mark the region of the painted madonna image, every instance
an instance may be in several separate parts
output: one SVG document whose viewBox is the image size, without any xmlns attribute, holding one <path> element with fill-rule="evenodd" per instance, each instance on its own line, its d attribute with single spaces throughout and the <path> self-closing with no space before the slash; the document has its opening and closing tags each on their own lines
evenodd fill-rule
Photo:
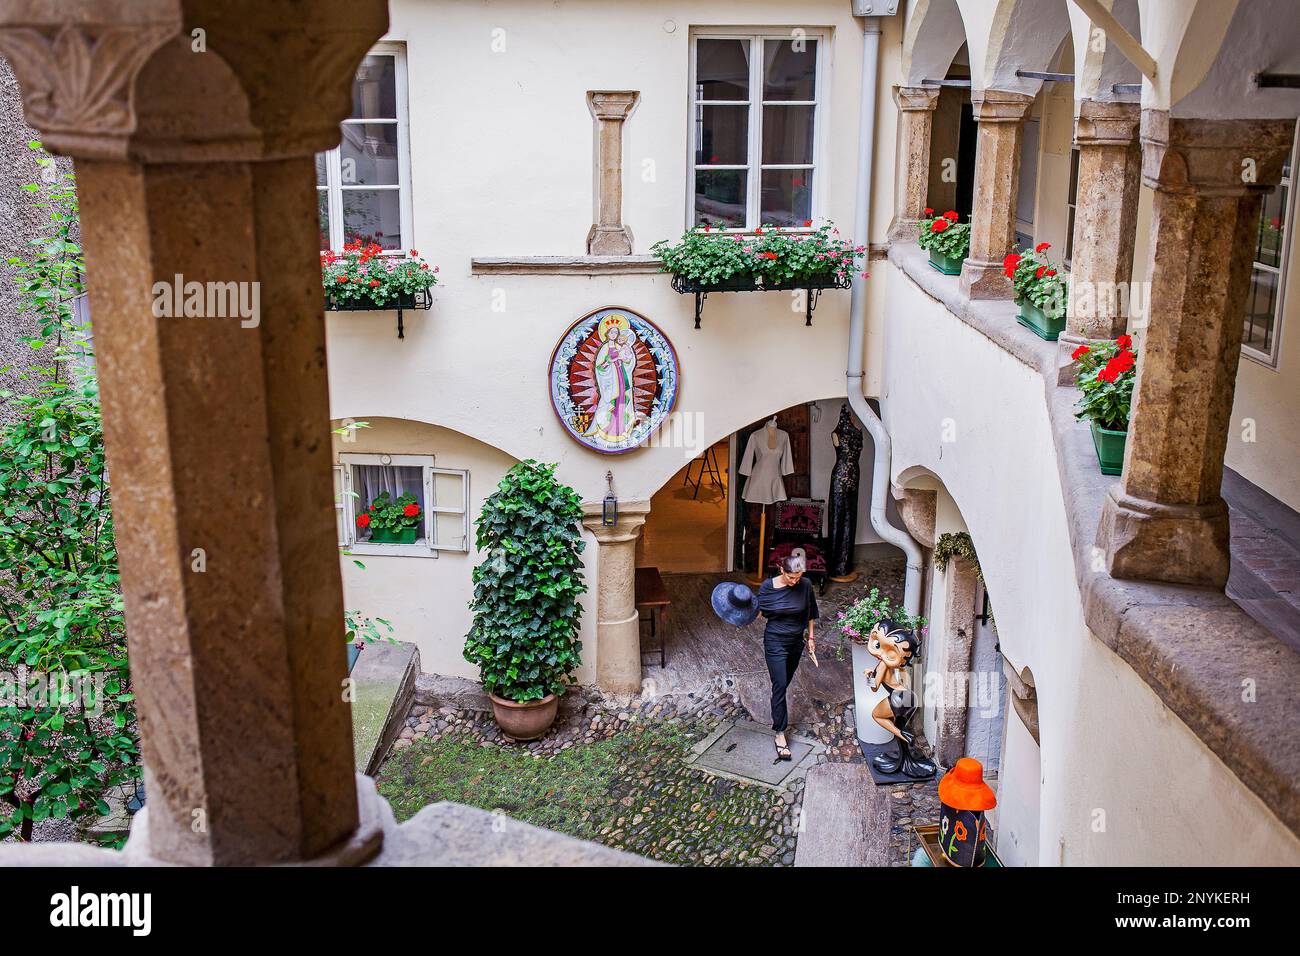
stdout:
<svg viewBox="0 0 1300 956">
<path fill-rule="evenodd" d="M 678 367 L 675 352 L 664 334 L 648 320 L 626 309 L 608 308 L 589 314 L 569 328 L 557 346 L 551 362 L 550 387 L 553 408 L 571 436 L 589 448 L 609 455 L 629 451 L 644 443 L 672 411 L 678 389 Z"/>
</svg>

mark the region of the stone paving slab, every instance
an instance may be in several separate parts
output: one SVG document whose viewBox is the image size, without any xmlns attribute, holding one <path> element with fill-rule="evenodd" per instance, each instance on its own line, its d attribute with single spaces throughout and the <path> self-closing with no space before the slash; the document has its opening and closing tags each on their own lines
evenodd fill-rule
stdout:
<svg viewBox="0 0 1300 956">
<path fill-rule="evenodd" d="M 737 720 L 723 723 L 694 747 L 685 761 L 688 765 L 728 779 L 757 784 L 777 790 L 787 789 L 797 780 L 802 779 L 826 748 L 818 741 L 787 732 L 787 739 L 792 755 L 789 761 L 777 760 L 774 742 L 775 732 L 753 721 Z"/>
<path fill-rule="evenodd" d="M 392 743 L 402 729 L 414 696 L 416 675 L 420 674 L 420 660 L 418 650 L 414 644 L 381 641 L 365 645 L 351 675 L 354 685 L 354 698 L 352 704 L 355 761 L 357 770 L 368 775 L 374 775 Z"/>
<path fill-rule="evenodd" d="M 891 812 L 887 800 L 886 792 L 877 788 L 865 763 L 825 763 L 813 767 L 807 775 L 803 798 L 802 827 L 796 847 L 795 866 L 852 867 L 884 867 L 890 865 Z"/>
</svg>

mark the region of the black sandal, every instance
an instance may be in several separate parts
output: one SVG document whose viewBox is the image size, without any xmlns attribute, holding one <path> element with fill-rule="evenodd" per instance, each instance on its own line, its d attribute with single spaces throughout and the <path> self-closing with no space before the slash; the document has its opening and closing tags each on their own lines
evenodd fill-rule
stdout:
<svg viewBox="0 0 1300 956">
<path fill-rule="evenodd" d="M 778 760 L 787 761 L 792 760 L 792 753 L 788 745 L 784 746 L 777 744 L 774 737 L 774 744 L 776 751 Z"/>
</svg>

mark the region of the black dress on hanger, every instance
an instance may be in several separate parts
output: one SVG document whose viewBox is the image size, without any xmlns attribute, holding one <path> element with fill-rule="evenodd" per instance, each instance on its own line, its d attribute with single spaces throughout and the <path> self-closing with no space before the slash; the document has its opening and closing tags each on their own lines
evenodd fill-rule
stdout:
<svg viewBox="0 0 1300 956">
<path fill-rule="evenodd" d="M 858 495 L 860 480 L 859 458 L 863 445 L 863 432 L 853 424 L 847 404 L 843 404 L 840 417 L 833 433 L 838 438 L 836 462 L 831 473 L 828 500 L 828 551 L 827 555 L 828 573 L 831 578 L 845 576 L 851 572 L 856 534 Z"/>
</svg>

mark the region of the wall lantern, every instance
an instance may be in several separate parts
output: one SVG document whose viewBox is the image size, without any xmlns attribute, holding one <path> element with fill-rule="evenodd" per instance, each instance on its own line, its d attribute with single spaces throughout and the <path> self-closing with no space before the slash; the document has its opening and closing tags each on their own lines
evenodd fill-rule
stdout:
<svg viewBox="0 0 1300 956">
<path fill-rule="evenodd" d="M 602 510 L 602 525 L 606 527 L 613 527 L 617 524 L 618 514 L 618 500 L 614 493 L 612 485 L 612 471 L 607 471 L 606 477 L 608 488 L 608 493 L 604 499 Z"/>
</svg>

